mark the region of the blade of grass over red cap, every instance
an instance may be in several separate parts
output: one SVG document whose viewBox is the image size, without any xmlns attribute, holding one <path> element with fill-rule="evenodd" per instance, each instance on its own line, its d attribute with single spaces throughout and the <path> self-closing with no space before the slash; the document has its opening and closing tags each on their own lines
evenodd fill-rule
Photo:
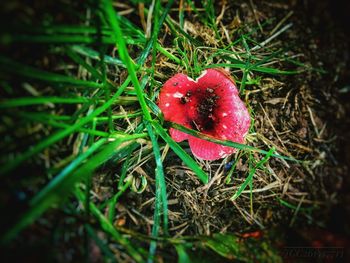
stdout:
<svg viewBox="0 0 350 263">
<path fill-rule="evenodd" d="M 242 150 L 254 151 L 266 155 L 270 152 L 263 150 L 247 145 L 238 143 L 231 141 L 224 140 L 220 140 L 194 130 L 178 124 L 176 123 L 169 123 L 171 127 L 178 130 L 183 132 L 208 141 L 227 146 L 236 148 Z M 272 153 L 271 156 L 274 157 L 283 159 L 296 162 L 301 162 L 292 157 L 284 156 L 277 154 Z"/>
<path fill-rule="evenodd" d="M 232 140 L 239 143 L 243 142 L 244 138 L 248 131 L 251 122 L 248 110 L 239 96 L 235 82 L 227 71 L 221 68 L 214 69 L 206 69 L 195 81 L 184 74 L 179 73 L 167 80 L 160 91 L 158 105 L 163 113 L 165 120 L 180 124 L 189 128 L 193 128 L 203 133 L 218 139 Z M 171 136 L 175 141 L 180 142 L 188 139 L 190 148 L 195 157 L 205 160 L 215 160 L 223 158 L 235 152 L 235 148 L 224 146 L 196 138 L 171 128 L 169 132 Z"/>
</svg>

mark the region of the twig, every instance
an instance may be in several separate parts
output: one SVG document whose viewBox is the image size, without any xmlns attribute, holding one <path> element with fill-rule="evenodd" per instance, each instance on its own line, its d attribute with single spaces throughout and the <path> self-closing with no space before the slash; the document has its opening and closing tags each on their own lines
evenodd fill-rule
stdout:
<svg viewBox="0 0 350 263">
<path fill-rule="evenodd" d="M 292 27 L 293 23 L 290 23 L 288 24 L 281 29 L 270 37 L 264 41 L 257 45 L 252 48 L 251 51 L 254 51 L 259 49 L 263 47 L 270 42 L 275 38 L 281 34 L 285 31 Z"/>
<path fill-rule="evenodd" d="M 270 33 L 270 35 L 273 35 L 284 22 L 292 15 L 293 15 L 293 13 L 295 12 L 291 11 L 278 23 Z"/>
</svg>

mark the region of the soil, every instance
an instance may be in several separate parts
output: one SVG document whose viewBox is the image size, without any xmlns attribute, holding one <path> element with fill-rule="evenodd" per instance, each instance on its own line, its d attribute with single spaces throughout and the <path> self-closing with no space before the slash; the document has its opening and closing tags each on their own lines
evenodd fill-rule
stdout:
<svg viewBox="0 0 350 263">
<path fill-rule="evenodd" d="M 249 193 L 244 193 L 235 201 L 230 200 L 232 194 L 246 178 L 250 157 L 237 155 L 231 157 L 226 163 L 220 162 L 209 163 L 198 160 L 203 168 L 211 175 L 211 182 L 204 187 L 188 168 L 170 150 L 164 159 L 169 206 L 169 233 L 173 237 L 204 235 L 216 233 L 249 233 L 258 230 L 273 238 L 276 246 L 341 247 L 344 254 L 341 260 L 349 261 L 350 227 L 350 181 L 349 177 L 350 151 L 350 69 L 350 21 L 346 10 L 350 10 L 350 4 L 346 1 L 315 0 L 303 1 L 292 0 L 282 1 L 217 1 L 215 13 L 220 14 L 223 2 L 227 5 L 225 16 L 221 19 L 224 25 L 262 23 L 270 18 L 276 21 L 253 33 L 252 37 L 260 42 L 266 39 L 278 22 L 288 16 L 287 22 L 293 26 L 276 40 L 277 44 L 285 47 L 310 69 L 300 74 L 274 77 L 263 75 L 259 86 L 252 85 L 247 88 L 245 99 L 249 100 L 255 116 L 254 130 L 259 134 L 246 139 L 254 147 L 263 148 L 267 145 L 276 145 L 279 153 L 308 161 L 302 164 L 272 158 L 266 166 L 266 170 L 257 170 L 254 177 L 254 189 L 261 189 L 254 194 L 254 204 L 250 204 Z M 56 254 L 55 261 L 81 261 L 82 235 L 77 226 L 90 219 L 82 218 L 69 208 L 52 210 L 32 226 L 24 231 L 10 251 L 19 255 L 27 253 L 30 263 L 47 256 L 46 260 L 52 260 L 50 253 Z M 151 231 L 154 201 L 154 162 L 150 160 L 139 166 L 136 172 L 147 177 L 149 187 L 141 194 L 130 191 L 123 195 L 118 202 L 116 224 L 120 230 L 149 235 Z M 92 182 L 92 188 L 102 201 L 116 192 L 115 186 L 121 174 L 119 164 L 112 164 L 98 171 Z M 22 199 L 19 193 L 32 194 L 43 183 L 38 179 L 29 187 L 24 179 L 13 177 L 20 182 L 20 186 L 14 186 L 12 181 L 6 181 L 2 188 L 6 189 L 0 200 L 3 208 L 11 200 L 18 209 L 25 209 L 28 198 Z M 163 69 L 164 65 L 159 62 L 157 71 L 160 82 L 180 69 L 175 67 Z M 236 159 L 238 159 L 233 181 L 229 185 L 225 179 Z M 211 32 L 201 29 L 200 36 L 204 43 L 212 44 Z M 2 220 L 2 228 L 7 227 L 18 214 L 14 211 Z M 195 26 L 197 17 L 190 13 L 184 17 Z M 281 204 L 281 199 L 296 207 L 302 207 L 300 211 Z M 172 42 L 164 38 L 163 45 L 171 46 Z M 262 159 L 263 155 L 253 154 L 252 158 Z M 187 143 L 182 143 L 183 147 L 190 153 Z M 71 245 L 80 242 L 76 250 Z M 340 262 L 332 257 L 329 262 Z M 43 247 L 49 251 L 43 256 Z M 240 73 L 235 73 L 236 78 L 241 78 Z M 49 244 L 60 244 L 55 248 Z M 273 190 L 265 192 L 266 187 Z M 164 248 L 165 257 L 169 256 Z M 30 60 L 29 54 L 25 60 Z"/>
</svg>

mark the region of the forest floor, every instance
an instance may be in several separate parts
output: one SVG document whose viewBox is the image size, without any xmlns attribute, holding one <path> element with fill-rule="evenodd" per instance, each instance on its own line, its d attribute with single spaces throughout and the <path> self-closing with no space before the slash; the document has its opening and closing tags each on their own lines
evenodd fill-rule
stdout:
<svg viewBox="0 0 350 263">
<path fill-rule="evenodd" d="M 222 1 L 198 5 L 190 1 L 176 1 L 168 10 L 165 2 L 148 17 L 151 1 L 117 3 L 113 6 L 120 16 L 129 54 L 135 60 L 141 60 L 147 46 L 145 41 L 155 34 L 156 23 L 167 10 L 168 15 L 156 36 L 156 52 L 150 52 L 136 72 L 148 106 L 157 120 L 157 97 L 163 83 L 179 71 L 196 79 L 205 68 L 224 67 L 236 81 L 242 99 L 248 107 L 252 122 L 246 141 L 247 145 L 267 151 L 272 149 L 287 159 L 273 157 L 243 148 L 227 158 L 211 162 L 193 158 L 187 141 L 179 144 L 187 155 L 183 158 L 161 134 L 162 130 L 154 128 L 158 143 L 146 136 L 147 130 L 143 125 L 142 114 L 133 83 L 127 85 L 122 96 L 92 123 L 82 124 L 73 132 L 49 145 L 45 138 L 78 123 L 110 98 L 130 76 L 107 31 L 97 32 L 91 43 L 83 35 L 76 39 L 51 36 L 50 25 L 78 25 L 82 20 L 88 26 L 108 21 L 108 14 L 99 21 L 88 4 L 81 6 L 67 3 L 45 4 L 38 1 L 32 7 L 15 2 L 4 7 L 3 16 L 12 25 L 1 28 L 1 104 L 2 164 L 9 171 L 2 179 L 0 198 L 1 218 L 1 232 L 11 237 L 4 247 L 13 260 L 75 262 L 85 259 L 93 262 L 140 261 L 138 256 L 162 262 L 207 257 L 208 262 L 220 262 L 233 260 L 267 262 L 294 261 L 297 256 L 288 254 L 286 247 L 320 248 L 329 263 L 349 260 L 350 212 L 350 185 L 349 174 L 350 152 L 350 75 L 349 66 L 350 34 L 345 11 L 349 5 L 341 2 L 332 5 L 330 1 Z M 78 156 L 109 140 L 112 133 L 132 138 L 117 146 L 118 152 L 102 165 L 95 165 L 95 159 L 79 160 Z M 159 161 L 163 163 L 167 208 L 161 211 L 168 214 L 168 226 L 163 216 L 157 216 L 153 209 L 165 203 L 157 193 L 155 170 L 159 172 Z M 64 174 L 69 164 L 74 165 L 73 179 L 45 191 L 46 199 L 41 200 L 37 193 L 52 182 L 55 176 Z M 23 64 L 82 80 L 87 83 L 69 82 L 78 88 L 67 89 L 55 81 L 55 76 L 28 69 Z M 209 183 L 204 185 L 193 170 L 197 167 L 208 175 Z M 113 87 L 107 91 L 94 90 L 97 81 Z M 303 254 L 298 262 L 325 262 Z M 20 97 L 42 99 L 41 103 L 31 101 L 19 102 Z M 45 35 L 33 37 L 42 25 L 46 27 Z M 39 142 L 47 142 L 43 148 L 34 153 Z M 94 175 L 89 180 L 83 177 L 90 172 Z M 61 98 L 64 103 L 56 104 L 54 98 Z M 92 85 L 84 91 L 78 85 Z M 101 53 L 110 58 L 101 62 Z M 22 23 L 34 28 L 19 28 Z M 95 156 L 104 156 L 104 148 Z M 73 96 L 76 102 L 66 102 Z M 156 251 L 154 239 L 159 242 Z M 243 243 L 233 247 L 232 242 Z M 339 255 L 332 254 L 334 247 Z M 157 160 L 157 150 L 162 155 Z"/>
</svg>

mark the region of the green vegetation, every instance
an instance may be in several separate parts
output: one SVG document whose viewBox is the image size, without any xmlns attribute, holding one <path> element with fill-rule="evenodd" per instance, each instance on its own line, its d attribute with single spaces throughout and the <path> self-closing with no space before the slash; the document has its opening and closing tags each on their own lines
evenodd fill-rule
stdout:
<svg viewBox="0 0 350 263">
<path fill-rule="evenodd" d="M 268 238 L 264 239 L 262 249 L 257 249 L 254 239 L 241 239 L 235 234 L 216 234 L 212 237 L 198 236 L 191 238 L 185 236 L 173 237 L 170 230 L 166 169 L 166 156 L 171 150 L 178 162 L 191 171 L 187 174 L 202 187 L 206 187 L 213 178 L 204 165 L 186 151 L 186 143 L 177 144 L 168 134 L 167 127 L 157 106 L 157 96 L 163 82 L 175 72 L 182 71 L 195 78 L 205 68 L 224 67 L 230 69 L 238 84 L 242 99 L 250 94 L 252 85 L 260 85 L 262 76 L 285 76 L 306 71 L 306 66 L 289 55 L 284 48 L 267 47 L 268 41 L 253 40 L 253 34 L 260 28 L 275 23 L 269 20 L 263 25 L 236 26 L 231 39 L 227 39 L 224 34 L 225 26 L 219 27 L 214 1 L 203 1 L 203 6 L 196 6 L 193 1 L 180 1 L 180 6 L 176 9 L 172 0 L 166 4 L 160 1 L 130 1 L 126 6 L 132 9 L 132 15 L 124 15 L 117 12 L 124 5 L 116 5 L 110 0 L 105 0 L 86 7 L 90 15 L 85 17 L 80 13 L 81 20 L 74 25 L 48 24 L 29 27 L 2 33 L 0 43 L 5 46 L 39 46 L 47 48 L 47 55 L 53 59 L 53 65 L 45 65 L 42 60 L 21 59 L 18 55 L 0 55 L 0 62 L 2 93 L 6 95 L 0 100 L 1 119 L 7 124 L 1 128 L 2 133 L 11 134 L 15 130 L 22 134 L 37 129 L 44 131 L 28 140 L 19 139 L 25 144 L 19 144 L 16 135 L 6 137 L 2 144 L 2 149 L 10 149 L 1 158 L 1 178 L 11 178 L 16 171 L 21 171 L 21 178 L 26 176 L 21 169 L 31 165 L 44 167 L 44 184 L 31 198 L 27 207 L 1 238 L 2 244 L 10 244 L 27 228 L 54 208 L 67 206 L 83 216 L 94 220 L 85 220 L 84 229 L 89 239 L 94 240 L 107 262 L 117 261 L 109 244 L 116 243 L 118 249 L 137 262 L 157 261 L 157 248 L 170 248 L 177 253 L 180 262 L 196 261 L 190 247 L 196 247 L 201 253 L 248 262 L 254 261 L 254 254 L 249 251 L 257 251 L 260 262 L 277 262 L 281 259 L 270 245 Z M 251 210 L 253 206 L 254 175 L 258 169 L 269 173 L 264 165 L 272 158 L 299 164 L 298 157 L 261 140 L 254 129 L 254 110 L 246 99 L 252 118 L 252 124 L 246 145 L 215 139 L 173 123 L 171 126 L 202 139 L 237 148 L 236 160 L 228 174 L 226 184 L 231 185 L 237 163 L 240 158 L 247 160 L 248 168 L 243 182 L 229 194 L 232 201 L 240 198 L 249 185 Z M 148 236 L 128 231 L 116 222 L 116 207 L 120 198 L 128 192 L 134 191 L 141 195 L 146 186 L 154 190 L 152 228 Z M 109 166 L 114 167 L 118 180 L 114 193 L 102 200 L 92 197 L 92 178 Z M 152 165 L 151 173 L 141 176 L 142 185 L 137 184 L 141 177 L 132 172 L 144 157 Z M 185 29 L 185 15 L 200 17 L 200 24 L 196 24 L 192 30 Z M 15 78 L 20 78 L 20 91 L 15 85 Z M 280 204 L 296 207 L 279 198 Z M 289 28 L 284 27 L 276 33 L 281 34 Z M 104 239 L 97 235 L 101 231 L 106 234 Z M 71 203 L 80 203 L 79 209 Z M 288 62 L 287 70 L 281 66 Z M 140 14 L 135 19 L 137 9 Z M 304 211 L 299 205 L 297 210 Z"/>
</svg>

